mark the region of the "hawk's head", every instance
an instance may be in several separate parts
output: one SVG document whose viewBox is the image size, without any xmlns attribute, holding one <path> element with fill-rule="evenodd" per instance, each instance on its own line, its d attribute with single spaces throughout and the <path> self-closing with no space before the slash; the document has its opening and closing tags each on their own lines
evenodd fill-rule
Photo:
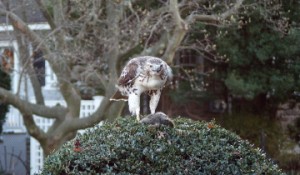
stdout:
<svg viewBox="0 0 300 175">
<path fill-rule="evenodd" d="M 159 61 L 155 62 L 147 62 L 145 66 L 145 71 L 146 69 L 149 74 L 154 76 L 155 75 L 161 75 L 163 71 L 164 67 L 163 63 L 162 62 L 158 62 Z"/>
</svg>

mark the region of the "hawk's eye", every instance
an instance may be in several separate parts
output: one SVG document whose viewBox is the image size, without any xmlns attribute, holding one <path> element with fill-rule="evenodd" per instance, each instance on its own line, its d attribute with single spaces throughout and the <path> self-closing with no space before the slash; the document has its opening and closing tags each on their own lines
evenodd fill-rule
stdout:
<svg viewBox="0 0 300 175">
<path fill-rule="evenodd" d="M 150 68 L 152 68 L 152 65 L 150 65 Z"/>
</svg>

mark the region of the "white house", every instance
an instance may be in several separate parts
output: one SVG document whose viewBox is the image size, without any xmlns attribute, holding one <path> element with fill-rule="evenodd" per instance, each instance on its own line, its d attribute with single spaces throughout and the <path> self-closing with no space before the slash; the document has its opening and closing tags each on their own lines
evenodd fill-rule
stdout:
<svg viewBox="0 0 300 175">
<path fill-rule="evenodd" d="M 10 61 L 11 77 L 12 93 L 18 93 L 21 98 L 28 100 L 33 103 L 35 102 L 34 94 L 32 88 L 29 78 L 24 74 L 22 74 L 22 66 L 19 60 L 19 54 L 17 42 L 6 35 L 8 33 L 12 31 L 13 27 L 7 24 L 2 20 L 2 22 L 0 18 L 0 55 L 5 53 L 7 50 L 11 52 L 11 60 L 6 61 Z M 65 105 L 65 102 L 56 85 L 57 83 L 57 79 L 55 75 L 51 69 L 48 63 L 44 61 L 44 67 L 45 73 L 44 80 L 44 84 L 42 88 L 42 92 L 44 96 L 45 101 L 45 105 L 52 106 L 59 104 L 61 105 Z M 6 121 L 3 127 L 3 132 L 16 133 L 26 133 L 26 129 L 24 125 L 22 117 L 18 110 L 11 106 L 8 113 L 7 112 Z M 35 139 L 31 137 L 30 140 L 30 174 L 34 174 L 39 172 L 43 166 L 43 152 L 39 143 Z M 90 114 L 95 111 L 100 104 L 102 100 L 103 96 L 96 96 L 91 100 L 81 100 L 81 106 L 80 117 L 84 117 Z M 42 130 L 47 131 L 53 122 L 53 119 L 48 119 L 37 116 L 35 116 L 34 119 L 36 123 Z M 45 31 L 50 29 L 49 25 L 41 20 L 41 16 L 28 26 L 32 29 L 37 30 L 43 30 Z M 34 14 L 34 17 L 41 15 L 39 14 Z"/>
</svg>

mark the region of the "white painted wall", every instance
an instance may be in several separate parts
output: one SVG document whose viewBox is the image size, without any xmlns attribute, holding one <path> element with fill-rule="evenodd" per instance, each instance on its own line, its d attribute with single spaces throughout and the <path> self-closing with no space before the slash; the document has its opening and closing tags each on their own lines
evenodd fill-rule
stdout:
<svg viewBox="0 0 300 175">
<path fill-rule="evenodd" d="M 26 99 L 33 103 L 35 102 L 34 93 L 33 95 L 32 86 L 27 76 L 22 75 L 22 68 L 19 61 L 19 57 L 18 46 L 16 41 L 0 41 L 0 52 L 2 48 L 11 47 L 14 51 L 14 70 L 11 74 L 12 86 L 11 92 L 15 93 L 19 90 L 19 94 L 22 99 Z M 10 106 L 9 111 L 6 117 L 6 121 L 3 128 L 5 132 L 26 132 L 26 129 L 24 125 L 23 119 L 19 111 L 15 107 Z M 43 166 L 44 158 L 42 149 L 39 143 L 35 139 L 31 137 L 30 140 L 30 160 L 31 174 L 39 173 Z M 52 94 L 57 94 L 54 96 L 61 96 L 57 86 L 57 79 L 56 75 L 52 71 L 48 62 L 46 62 L 45 67 L 45 71 L 46 75 L 45 80 L 45 85 L 43 88 L 44 95 L 51 91 Z M 95 96 L 93 100 L 82 100 L 81 103 L 80 117 L 86 117 L 93 113 L 99 106 L 103 98 L 102 96 Z M 37 116 L 33 116 L 36 123 L 42 130 L 47 131 L 52 124 L 54 120 L 52 119 L 47 119 Z M 45 104 L 48 106 L 54 106 L 58 104 L 64 106 L 66 105 L 65 101 L 61 98 L 57 99 L 58 100 L 53 99 L 49 100 L 50 99 L 45 98 Z M 29 25 L 30 28 L 36 30 L 49 30 L 49 25 L 45 24 L 37 24 L 35 25 Z M 11 31 L 14 29 L 10 26 L 6 26 L 0 25 L 0 32 Z M 79 132 L 84 132 L 84 130 L 80 130 Z"/>
</svg>

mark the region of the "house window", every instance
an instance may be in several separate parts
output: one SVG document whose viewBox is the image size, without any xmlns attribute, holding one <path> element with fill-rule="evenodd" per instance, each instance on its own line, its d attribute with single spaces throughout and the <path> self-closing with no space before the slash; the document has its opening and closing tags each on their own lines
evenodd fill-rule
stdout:
<svg viewBox="0 0 300 175">
<path fill-rule="evenodd" d="M 203 73 L 204 71 L 204 61 L 203 57 L 196 52 L 192 50 L 181 50 L 183 51 L 179 52 L 178 56 L 175 60 L 175 64 L 185 68 L 196 69 L 197 72 L 199 72 Z"/>
<path fill-rule="evenodd" d="M 45 86 L 45 59 L 43 58 L 43 54 L 41 50 L 35 50 L 33 53 L 33 66 L 39 82 L 41 86 Z"/>
<path fill-rule="evenodd" d="M 13 50 L 10 48 L 3 48 L 0 53 L 1 53 L 0 57 L 0 61 L 2 70 L 3 70 L 8 73 L 12 72 L 12 71 L 14 67 L 14 57 Z"/>
<path fill-rule="evenodd" d="M 186 49 L 182 50 L 176 54 L 175 60 L 175 64 L 178 69 L 178 73 L 176 75 L 175 83 L 175 87 L 176 89 L 179 85 L 179 81 L 184 81 L 189 82 L 191 87 L 193 90 L 202 91 L 204 90 L 204 79 L 206 75 L 205 72 L 204 61 L 204 57 L 194 50 Z"/>
</svg>

